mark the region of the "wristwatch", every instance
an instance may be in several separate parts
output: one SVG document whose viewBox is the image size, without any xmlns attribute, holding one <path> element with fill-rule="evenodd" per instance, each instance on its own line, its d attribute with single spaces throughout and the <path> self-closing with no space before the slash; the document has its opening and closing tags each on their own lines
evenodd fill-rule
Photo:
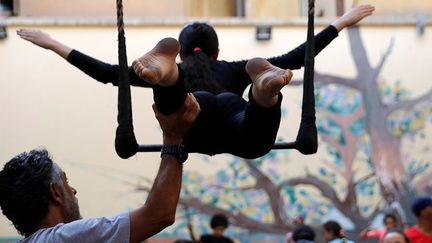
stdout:
<svg viewBox="0 0 432 243">
<path fill-rule="evenodd" d="M 161 156 L 165 154 L 169 154 L 177 158 L 178 162 L 183 163 L 187 160 L 188 156 L 188 152 L 185 146 L 181 144 L 179 145 L 163 145 L 161 151 Z"/>
</svg>

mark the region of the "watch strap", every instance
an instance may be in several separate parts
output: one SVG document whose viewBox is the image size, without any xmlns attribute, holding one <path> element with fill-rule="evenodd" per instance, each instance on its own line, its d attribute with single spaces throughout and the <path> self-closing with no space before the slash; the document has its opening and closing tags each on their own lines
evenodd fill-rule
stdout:
<svg viewBox="0 0 432 243">
<path fill-rule="evenodd" d="M 161 151 L 161 156 L 165 154 L 169 154 L 177 158 L 178 162 L 183 163 L 187 160 L 188 156 L 188 152 L 185 146 L 186 145 L 180 144 L 176 145 L 163 145 Z"/>
</svg>

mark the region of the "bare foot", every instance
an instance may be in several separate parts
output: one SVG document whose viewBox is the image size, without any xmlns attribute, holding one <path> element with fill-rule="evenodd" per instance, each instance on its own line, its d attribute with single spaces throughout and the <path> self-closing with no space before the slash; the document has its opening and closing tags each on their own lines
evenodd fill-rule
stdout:
<svg viewBox="0 0 432 243">
<path fill-rule="evenodd" d="M 281 89 L 290 82 L 293 74 L 289 69 L 285 70 L 274 66 L 265 59 L 261 58 L 252 58 L 246 65 L 246 70 L 252 80 L 253 84 L 252 90 L 252 94 L 257 103 L 263 107 L 270 107 L 276 105 L 278 101 L 278 94 Z"/>
<path fill-rule="evenodd" d="M 152 50 L 137 60 L 133 61 L 132 66 L 136 74 L 143 80 L 151 84 L 158 84 L 162 86 L 172 86 L 177 82 L 179 74 L 178 73 L 178 68 L 175 61 L 176 57 L 180 50 L 180 46 L 177 40 L 173 38 L 165 38 L 160 41 L 157 44 Z"/>
</svg>

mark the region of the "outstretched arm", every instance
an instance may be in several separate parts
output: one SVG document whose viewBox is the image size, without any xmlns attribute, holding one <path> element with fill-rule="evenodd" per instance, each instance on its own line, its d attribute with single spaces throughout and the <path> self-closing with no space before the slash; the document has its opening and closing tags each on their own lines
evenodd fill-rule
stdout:
<svg viewBox="0 0 432 243">
<path fill-rule="evenodd" d="M 48 34 L 39 30 L 19 29 L 18 31 L 17 29 L 17 34 L 23 39 L 29 41 L 34 44 L 45 49 L 51 50 L 56 53 L 60 56 L 65 59 L 68 57 L 72 50 L 73 49 L 69 47 L 58 41 L 54 39 Z"/>
<path fill-rule="evenodd" d="M 181 187 L 182 171 L 182 164 L 173 156 L 165 153 L 161 158 L 161 162 L 159 170 L 144 205 L 130 213 L 130 242 L 140 242 L 149 237 L 159 232 L 170 225 L 174 223 L 176 208 L 178 201 Z M 157 109 L 155 105 L 152 106 L 163 132 L 163 141 L 164 145 L 172 145 L 181 144 L 183 137 L 197 116 L 200 110 L 199 104 L 193 96 L 189 94 L 181 108 L 173 114 L 166 116 L 162 115 Z"/>
<path fill-rule="evenodd" d="M 333 21 L 331 25 L 326 28 L 316 35 L 314 39 L 315 43 L 315 56 L 317 55 L 326 47 L 337 37 L 339 32 L 345 28 L 355 24 L 362 20 L 364 18 L 371 15 L 375 9 L 372 5 L 361 5 L 351 9 L 342 16 Z M 304 60 L 305 50 L 306 43 L 304 43 L 286 54 L 268 59 L 272 64 L 278 67 L 285 69 L 297 69 L 301 68 L 304 64 Z"/>
<path fill-rule="evenodd" d="M 69 47 L 55 39 L 45 32 L 39 30 L 25 29 L 21 29 L 16 32 L 21 38 L 45 49 L 51 50 L 88 75 L 100 82 L 105 83 L 111 83 L 116 86 L 118 85 L 118 65 L 113 65 L 106 63 L 84 54 L 74 49 Z M 151 86 L 149 84 L 139 79 L 131 67 L 129 70 L 130 84 L 134 86 L 149 87 Z"/>
</svg>

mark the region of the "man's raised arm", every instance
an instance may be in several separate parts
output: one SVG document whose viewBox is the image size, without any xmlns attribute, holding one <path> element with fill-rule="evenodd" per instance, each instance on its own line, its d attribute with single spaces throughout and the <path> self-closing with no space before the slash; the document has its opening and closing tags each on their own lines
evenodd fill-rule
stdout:
<svg viewBox="0 0 432 243">
<path fill-rule="evenodd" d="M 159 232 L 165 228 L 173 224 L 175 219 L 175 214 L 181 188 L 182 170 L 182 164 L 187 157 L 182 144 L 183 137 L 197 116 L 200 110 L 199 104 L 193 96 L 189 94 L 181 108 L 176 112 L 168 116 L 163 115 L 153 106 L 157 120 L 158 120 L 163 132 L 163 140 L 164 148 L 161 155 L 161 162 L 160 167 L 146 201 L 144 205 L 130 213 L 130 242 L 140 242 Z"/>
</svg>

